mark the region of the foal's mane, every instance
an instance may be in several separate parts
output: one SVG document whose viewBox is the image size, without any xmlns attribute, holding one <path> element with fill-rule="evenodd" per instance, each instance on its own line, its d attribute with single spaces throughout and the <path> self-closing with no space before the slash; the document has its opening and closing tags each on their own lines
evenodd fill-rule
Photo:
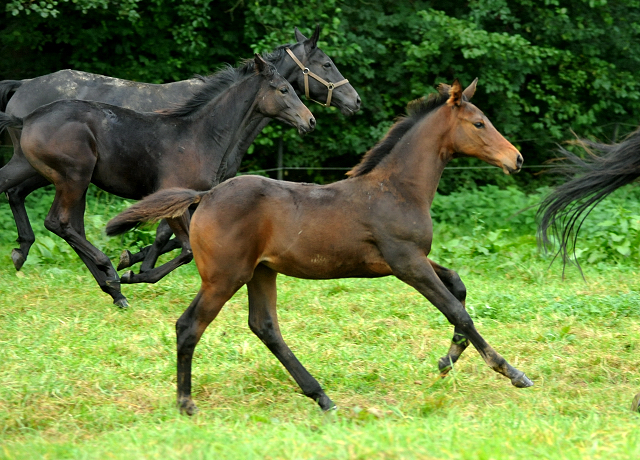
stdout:
<svg viewBox="0 0 640 460">
<path fill-rule="evenodd" d="M 363 156 L 362 160 L 346 174 L 351 177 L 357 177 L 366 174 L 372 170 L 390 153 L 393 148 L 407 132 L 428 114 L 444 104 L 449 99 L 449 94 L 433 93 L 427 96 L 410 102 L 407 106 L 407 115 L 403 117 L 399 117 L 395 123 L 390 129 L 382 140 L 381 140 Z"/>
<path fill-rule="evenodd" d="M 245 59 L 238 67 L 233 67 L 227 64 L 215 73 L 208 76 L 195 75 L 196 78 L 204 82 L 204 86 L 197 90 L 189 99 L 173 108 L 168 109 L 161 112 L 165 115 L 173 117 L 183 117 L 191 115 L 211 101 L 215 99 L 232 86 L 257 73 L 255 66 L 255 62 L 253 58 Z M 262 56 L 269 66 L 268 76 L 277 73 L 274 63 L 281 59 L 287 48 L 293 45 L 281 45 L 272 52 L 267 53 Z"/>
</svg>

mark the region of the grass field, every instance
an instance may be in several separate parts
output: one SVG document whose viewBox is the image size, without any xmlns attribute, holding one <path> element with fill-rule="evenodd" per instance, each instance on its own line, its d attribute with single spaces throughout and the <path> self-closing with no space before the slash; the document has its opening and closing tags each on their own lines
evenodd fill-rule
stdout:
<svg viewBox="0 0 640 460">
<path fill-rule="evenodd" d="M 438 311 L 413 290 L 395 279 L 310 281 L 279 277 L 280 322 L 286 341 L 340 409 L 327 415 L 301 393 L 284 369 L 247 327 L 246 289 L 241 290 L 223 309 L 197 348 L 194 369 L 194 398 L 201 411 L 193 418 L 181 416 L 175 408 L 175 322 L 197 291 L 199 278 L 193 265 L 183 267 L 155 286 L 124 286 L 132 307 L 119 312 L 95 284 L 84 267 L 74 260 L 57 265 L 28 263 L 18 275 L 12 268 L 5 245 L 0 258 L 0 338 L 3 358 L 0 373 L 0 458 L 229 459 L 497 459 L 516 458 L 619 459 L 640 458 L 640 414 L 630 412 L 632 397 L 640 391 L 640 280 L 634 267 L 600 264 L 597 269 L 586 267 L 587 284 L 573 270 L 563 283 L 557 266 L 547 271 L 548 262 L 535 257 L 525 263 L 498 264 L 477 258 L 456 264 L 468 288 L 468 306 L 481 333 L 495 348 L 536 382 L 533 388 L 517 389 L 486 366 L 471 346 L 447 378 L 439 379 L 436 362 L 447 350 L 453 330 Z M 518 259 L 507 253 L 496 256 L 502 262 Z"/>
</svg>

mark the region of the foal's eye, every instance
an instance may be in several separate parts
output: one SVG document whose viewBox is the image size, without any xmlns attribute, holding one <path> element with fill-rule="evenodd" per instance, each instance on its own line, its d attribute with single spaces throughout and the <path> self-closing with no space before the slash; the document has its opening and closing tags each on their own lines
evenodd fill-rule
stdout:
<svg viewBox="0 0 640 460">
<path fill-rule="evenodd" d="M 474 126 L 479 129 L 484 128 L 484 126 L 485 126 L 483 122 L 477 122 L 473 124 L 475 125 Z"/>
<path fill-rule="evenodd" d="M 288 92 L 288 88 L 284 87 L 280 89 L 280 92 L 283 94 L 287 94 Z"/>
</svg>

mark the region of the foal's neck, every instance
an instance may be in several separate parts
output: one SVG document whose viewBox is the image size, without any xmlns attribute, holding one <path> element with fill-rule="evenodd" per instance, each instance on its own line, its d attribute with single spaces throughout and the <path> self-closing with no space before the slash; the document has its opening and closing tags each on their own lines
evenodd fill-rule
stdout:
<svg viewBox="0 0 640 460">
<path fill-rule="evenodd" d="M 419 121 L 407 134 L 401 138 L 390 153 L 388 179 L 400 193 L 430 207 L 434 198 L 443 170 L 451 158 L 451 153 L 447 147 L 448 127 L 447 122 L 442 122 L 438 113 L 443 108 L 440 108 Z"/>
</svg>

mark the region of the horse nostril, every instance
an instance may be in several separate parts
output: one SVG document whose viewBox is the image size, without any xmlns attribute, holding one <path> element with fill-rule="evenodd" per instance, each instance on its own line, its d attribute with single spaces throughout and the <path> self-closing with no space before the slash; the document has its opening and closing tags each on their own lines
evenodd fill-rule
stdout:
<svg viewBox="0 0 640 460">
<path fill-rule="evenodd" d="M 361 106 L 361 100 L 359 96 L 357 96 L 356 100 L 356 104 L 358 108 Z"/>
<path fill-rule="evenodd" d="M 311 129 L 314 129 L 315 128 L 316 122 L 315 118 L 312 117 L 309 121 L 309 125 Z"/>
<path fill-rule="evenodd" d="M 520 169 L 522 167 L 523 163 L 523 158 L 521 154 L 518 154 L 517 160 L 516 163 L 517 168 Z"/>
</svg>

